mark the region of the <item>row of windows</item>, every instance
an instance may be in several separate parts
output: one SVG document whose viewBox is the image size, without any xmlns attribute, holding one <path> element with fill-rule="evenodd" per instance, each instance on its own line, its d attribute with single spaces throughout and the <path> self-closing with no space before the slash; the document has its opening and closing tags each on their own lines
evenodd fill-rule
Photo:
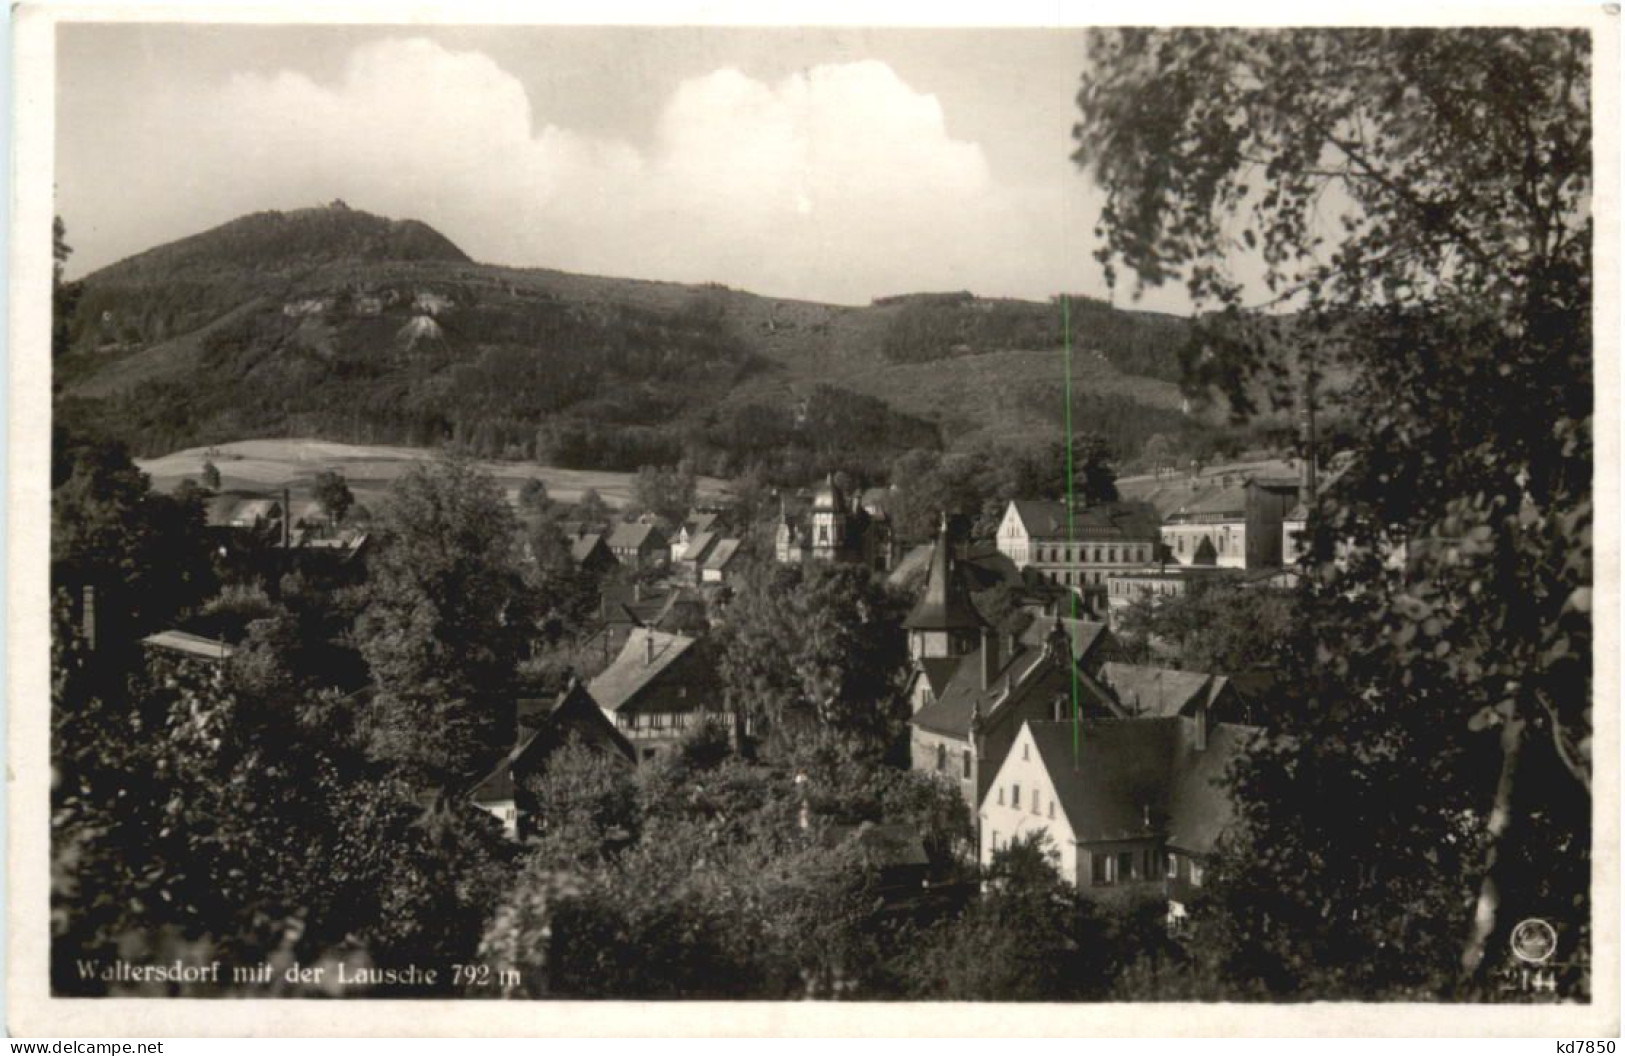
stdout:
<svg viewBox="0 0 1625 1056">
<path fill-rule="evenodd" d="M 1145 849 L 1105 853 L 1090 852 L 1091 885 L 1105 886 L 1163 877 L 1170 880 L 1185 878 L 1194 886 L 1201 886 L 1203 881 L 1201 864 L 1193 858 L 1170 852 Z"/>
<path fill-rule="evenodd" d="M 1172 596 L 1180 593 L 1180 586 L 1177 582 L 1163 581 L 1149 583 L 1120 579 L 1114 579 L 1109 582 L 1108 592 L 1115 596 L 1126 596 L 1134 594 Z"/>
<path fill-rule="evenodd" d="M 1119 563 L 1119 547 L 1080 547 L 1036 546 L 1034 550 L 1033 561 L 1038 562 L 1071 563 Z M 1151 560 L 1151 546 L 1126 546 L 1121 549 L 1122 562 L 1145 562 Z"/>
<path fill-rule="evenodd" d="M 1022 804 L 1022 787 L 1018 784 L 1012 784 L 1010 788 L 1009 805 L 1015 809 L 1020 809 Z M 1036 816 L 1040 816 L 1044 813 L 1040 808 L 1041 798 L 1039 789 L 1035 786 L 1031 790 L 1031 795 L 1029 800 L 1031 813 Z M 1006 804 L 1005 788 L 1001 786 L 996 789 L 998 805 L 1002 806 Z M 1055 818 L 1055 803 L 1053 799 L 1048 803 L 1047 816 L 1051 819 Z"/>
</svg>

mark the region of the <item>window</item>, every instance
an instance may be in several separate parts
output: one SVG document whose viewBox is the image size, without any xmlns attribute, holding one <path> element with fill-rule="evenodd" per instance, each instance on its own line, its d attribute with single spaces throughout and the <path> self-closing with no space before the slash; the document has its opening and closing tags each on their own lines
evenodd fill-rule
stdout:
<svg viewBox="0 0 1625 1056">
<path fill-rule="evenodd" d="M 1171 852 L 1166 855 L 1166 867 L 1165 874 L 1168 879 L 1177 879 L 1179 859 L 1177 854 Z"/>
<path fill-rule="evenodd" d="M 1119 852 L 1116 857 L 1116 876 L 1121 880 L 1137 878 L 1135 856 L 1133 852 Z"/>
<path fill-rule="evenodd" d="M 1003 806 L 1005 800 L 1003 787 L 1001 785 L 997 791 L 997 801 L 998 805 Z"/>
<path fill-rule="evenodd" d="M 1095 547 L 1093 553 L 1093 561 L 1098 564 L 1101 560 L 1101 550 L 1099 547 Z"/>
<path fill-rule="evenodd" d="M 1049 802 L 1048 809 L 1048 816 L 1052 821 L 1055 816 L 1055 802 L 1053 799 Z"/>
<path fill-rule="evenodd" d="M 990 835 L 990 848 L 993 852 L 998 850 L 999 837 L 997 832 L 993 831 Z"/>
<path fill-rule="evenodd" d="M 1179 554 L 1183 554 L 1185 550 L 1185 539 L 1183 535 L 1176 536 L 1176 549 Z"/>
<path fill-rule="evenodd" d="M 1193 886 L 1202 886 L 1203 878 L 1203 872 L 1201 864 L 1193 859 L 1190 862 L 1190 881 Z"/>
<path fill-rule="evenodd" d="M 1108 563 L 1114 563 L 1117 561 L 1117 551 L 1115 547 L 1108 549 Z"/>
<path fill-rule="evenodd" d="M 969 749 L 962 750 L 962 778 L 969 779 L 972 775 L 972 755 Z"/>
<path fill-rule="evenodd" d="M 1040 798 L 1039 791 L 1036 787 L 1032 789 L 1031 804 L 1031 810 L 1032 814 L 1037 815 L 1041 814 L 1040 807 Z"/>
<path fill-rule="evenodd" d="M 1108 855 L 1092 852 L 1090 856 L 1091 862 L 1091 884 L 1097 886 L 1109 885 L 1112 881 L 1112 859 Z"/>
<path fill-rule="evenodd" d="M 1021 804 L 1020 793 L 1020 786 L 1014 783 L 1011 787 L 1011 806 L 1019 809 Z"/>
<path fill-rule="evenodd" d="M 1026 744 L 1023 744 L 1022 749 L 1022 757 L 1023 761 L 1028 761 L 1030 757 L 1029 752 L 1030 745 Z"/>
<path fill-rule="evenodd" d="M 939 772 L 946 772 L 947 764 L 946 746 L 938 743 L 936 751 L 936 770 Z"/>
</svg>

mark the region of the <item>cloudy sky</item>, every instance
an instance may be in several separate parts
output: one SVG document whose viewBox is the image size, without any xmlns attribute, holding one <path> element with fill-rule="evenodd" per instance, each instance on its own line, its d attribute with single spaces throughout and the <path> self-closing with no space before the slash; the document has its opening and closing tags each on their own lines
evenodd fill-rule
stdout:
<svg viewBox="0 0 1625 1056">
<path fill-rule="evenodd" d="M 259 210 L 297 208 L 343 198 L 355 209 L 424 220 L 483 262 L 682 281 L 714 281 L 763 293 L 849 303 L 898 292 L 954 289 L 1039 299 L 1061 290 L 1107 294 L 1091 250 L 1100 198 L 1069 159 L 1075 94 L 1086 51 L 1079 30 L 552 28 L 289 27 L 69 24 L 58 31 L 57 192 L 78 275 L 153 245 Z M 1148 294 L 1142 304 L 1181 312 L 1189 307 L 1178 290 Z"/>
</svg>

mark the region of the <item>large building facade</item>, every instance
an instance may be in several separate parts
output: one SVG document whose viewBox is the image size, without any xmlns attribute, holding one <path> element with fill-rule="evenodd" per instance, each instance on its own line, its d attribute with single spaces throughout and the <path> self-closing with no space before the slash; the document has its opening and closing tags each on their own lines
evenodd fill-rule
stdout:
<svg viewBox="0 0 1625 1056">
<path fill-rule="evenodd" d="M 1066 503 L 1049 501 L 1011 500 L 997 529 L 996 546 L 1020 568 L 1031 568 L 1056 585 L 1081 592 L 1094 612 L 1104 612 L 1107 578 L 1116 572 L 1145 568 L 1158 559 L 1160 521 L 1154 509 L 1142 503 L 1114 503 L 1073 510 L 1069 518 Z"/>
</svg>

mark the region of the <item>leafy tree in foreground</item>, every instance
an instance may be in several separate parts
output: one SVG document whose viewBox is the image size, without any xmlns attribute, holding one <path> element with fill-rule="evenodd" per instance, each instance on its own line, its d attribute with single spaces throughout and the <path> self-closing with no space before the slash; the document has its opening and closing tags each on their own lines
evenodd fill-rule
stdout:
<svg viewBox="0 0 1625 1056">
<path fill-rule="evenodd" d="M 529 634 L 528 596 L 523 586 L 516 521 L 496 481 L 465 462 L 449 460 L 416 467 L 397 482 L 379 519 L 383 543 L 369 565 L 368 604 L 357 625 L 358 642 L 378 688 L 370 717 L 376 755 L 405 767 L 410 775 L 448 787 L 473 778 L 511 743 L 515 724 L 511 691 L 517 664 Z"/>
<path fill-rule="evenodd" d="M 873 580 L 867 570 L 857 566 L 785 566 L 765 562 L 751 571 L 729 604 L 725 623 L 718 629 L 719 669 L 733 705 L 765 724 L 774 742 L 782 747 L 805 736 L 817 741 L 862 744 L 882 753 L 896 740 L 905 717 L 900 692 L 907 653 L 900 623 L 906 610 L 901 599 Z"/>
<path fill-rule="evenodd" d="M 1239 775 L 1243 832 L 1217 879 L 1231 893 L 1233 971 L 1282 991 L 1332 996 L 1488 995 L 1512 923 L 1531 914 L 1564 924 L 1563 958 L 1583 961 L 1589 954 L 1592 507 L 1591 40 L 1583 30 L 1101 30 L 1092 34 L 1075 154 L 1105 191 L 1102 261 L 1129 266 L 1145 284 L 1181 279 L 1211 312 L 1190 347 L 1195 380 L 1220 385 L 1243 412 L 1256 379 L 1301 392 L 1333 370 L 1349 380 L 1346 411 L 1359 423 L 1348 468 L 1312 510 L 1315 545 L 1306 615 L 1311 641 L 1298 658 L 1303 704 L 1287 713 Z M 1257 253 L 1268 287 L 1292 319 L 1244 310 L 1244 285 L 1224 264 L 1238 244 Z"/>
</svg>

